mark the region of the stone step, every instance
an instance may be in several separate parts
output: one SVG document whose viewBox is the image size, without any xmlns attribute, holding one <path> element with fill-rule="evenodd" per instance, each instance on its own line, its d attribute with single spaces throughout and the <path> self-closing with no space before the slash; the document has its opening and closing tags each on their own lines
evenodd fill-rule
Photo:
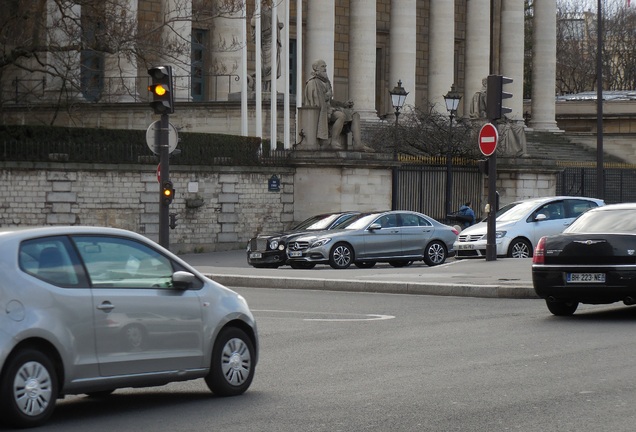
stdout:
<svg viewBox="0 0 636 432">
<path fill-rule="evenodd" d="M 593 146 L 592 143 L 592 138 L 588 136 L 584 137 L 559 133 L 526 131 L 527 151 L 531 158 L 557 160 L 571 162 L 595 162 L 597 157 L 596 152 L 596 137 L 593 137 Z M 626 162 L 633 157 L 633 151 L 623 152 L 619 151 L 620 146 L 611 145 L 607 148 L 604 144 L 604 162 Z"/>
</svg>

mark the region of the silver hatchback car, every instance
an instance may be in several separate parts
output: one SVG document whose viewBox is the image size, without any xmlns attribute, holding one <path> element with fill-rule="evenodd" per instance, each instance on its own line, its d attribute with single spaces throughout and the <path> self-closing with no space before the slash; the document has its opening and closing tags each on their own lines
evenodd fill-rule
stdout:
<svg viewBox="0 0 636 432">
<path fill-rule="evenodd" d="M 243 297 L 202 275 L 178 257 L 144 237 L 128 231 L 110 228 L 78 227 L 0 228 L 0 397 L 0 422 L 19 427 L 33 427 L 43 423 L 51 416 L 57 399 L 70 394 L 87 394 L 91 396 L 106 396 L 118 388 L 157 386 L 171 382 L 203 378 L 211 391 L 220 396 L 232 396 L 244 393 L 252 382 L 258 357 L 258 339 L 256 322 Z"/>
</svg>

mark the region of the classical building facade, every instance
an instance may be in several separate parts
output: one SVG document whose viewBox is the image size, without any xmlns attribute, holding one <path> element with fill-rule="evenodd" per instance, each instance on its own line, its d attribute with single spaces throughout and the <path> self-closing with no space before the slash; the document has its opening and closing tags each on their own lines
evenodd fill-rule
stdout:
<svg viewBox="0 0 636 432">
<path fill-rule="evenodd" d="M 15 35 L 15 64 L 2 67 L 0 82 L 0 123 L 5 124 L 32 124 L 145 130 L 157 117 L 148 105 L 149 66 L 166 65 L 174 67 L 176 108 L 169 121 L 180 131 L 240 134 L 277 140 L 290 150 L 299 139 L 295 115 L 302 106 L 301 95 L 315 60 L 325 60 L 335 100 L 352 100 L 365 126 L 394 118 L 389 91 L 400 81 L 408 93 L 407 106 L 432 107 L 446 114 L 443 96 L 453 87 L 463 96 L 457 115 L 469 116 L 483 79 L 491 73 L 512 77 L 509 119 L 523 125 L 525 111 L 533 111 L 528 127 L 541 131 L 558 131 L 555 117 L 556 13 L 554 0 L 535 0 L 531 107 L 523 104 L 524 48 L 524 0 L 279 0 L 258 2 L 254 0 L 88 0 L 78 3 L 43 0 L 30 10 L 21 12 L 24 2 L 9 0 L 10 7 L 0 11 L 4 31 Z M 278 230 L 319 212 L 358 209 L 362 211 L 391 207 L 393 178 L 391 155 L 309 151 L 289 166 L 251 170 L 244 167 L 174 167 L 170 174 L 177 192 L 171 209 L 181 221 L 172 235 L 176 247 L 183 251 L 240 247 L 258 231 Z M 61 163 L 20 164 L 0 162 L 0 174 L 10 186 L 1 195 L 8 224 L 101 224 L 125 227 L 155 237 L 158 230 L 156 164 L 124 166 L 79 166 Z M 514 165 L 500 182 L 506 202 L 533 194 L 549 195 L 555 191 L 554 171 L 521 172 Z M 275 174 L 280 180 L 280 192 L 269 191 L 267 180 Z M 126 190 L 126 200 L 114 200 L 103 191 Z M 26 21 L 7 22 L 10 16 L 29 17 Z M 219 10 L 219 6 L 239 5 L 235 10 Z M 95 187 L 106 178 L 112 187 Z M 445 216 L 423 208 L 435 217 Z M 194 200 L 202 206 L 188 206 Z"/>
<path fill-rule="evenodd" d="M 43 27 L 36 29 L 35 17 L 30 22 L 44 46 L 51 48 L 37 59 L 28 55 L 14 63 L 20 67 L 4 67 L 1 84 L 4 123 L 32 121 L 66 125 L 141 129 L 147 127 L 147 118 L 120 118 L 92 109 L 96 105 L 119 104 L 118 109 L 126 109 L 126 104 L 147 102 L 148 67 L 159 64 L 173 65 L 179 109 L 171 120 L 181 130 L 223 132 L 276 138 L 288 147 L 297 139 L 294 119 L 304 84 L 311 72 L 311 64 L 318 59 L 325 60 L 334 89 L 334 99 L 353 100 L 364 121 L 373 121 L 393 113 L 388 91 L 400 81 L 409 94 L 406 105 L 423 106 L 430 103 L 445 113 L 443 96 L 454 86 L 463 96 L 458 115 L 470 115 L 473 96 L 482 89 L 482 78 L 497 73 L 514 79 L 507 89 L 514 97 L 506 102 L 513 109 L 508 118 L 523 121 L 524 29 L 524 0 L 273 0 L 234 0 L 239 9 L 227 11 L 220 7 L 228 1 L 164 0 L 121 0 L 102 7 L 56 2 L 49 0 L 33 17 L 44 16 Z M 556 8 L 554 0 L 534 0 L 534 14 L 531 128 L 556 131 L 554 88 L 556 57 Z M 34 103 L 70 101 L 69 107 L 84 102 L 90 105 L 72 120 L 73 110 L 57 110 L 53 121 L 50 112 L 37 113 L 32 120 Z M 213 109 L 227 110 L 226 120 L 206 125 L 204 120 L 188 121 L 217 103 L 228 102 L 227 106 L 215 105 Z M 20 114 L 21 108 L 28 105 L 29 116 Z M 22 7 L 17 0 L 11 0 L 16 8 Z M 36 66 L 39 61 L 48 71 Z M 271 75 L 279 77 L 271 83 Z"/>
</svg>

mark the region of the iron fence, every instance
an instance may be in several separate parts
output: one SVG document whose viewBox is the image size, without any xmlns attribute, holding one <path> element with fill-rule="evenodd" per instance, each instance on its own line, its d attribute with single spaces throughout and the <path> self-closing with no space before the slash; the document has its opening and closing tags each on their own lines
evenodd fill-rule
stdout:
<svg viewBox="0 0 636 432">
<path fill-rule="evenodd" d="M 446 212 L 445 194 L 446 188 L 447 171 L 446 164 L 405 164 L 398 168 L 398 196 L 396 200 L 397 209 L 417 211 L 428 215 L 444 223 L 455 224 L 452 220 L 447 217 Z M 484 183 L 484 178 L 475 164 L 468 163 L 460 164 L 454 163 L 452 167 L 451 201 L 451 209 L 458 210 L 461 205 L 469 201 L 473 204 L 473 208 L 479 208 L 483 207 L 482 199 Z"/>
<path fill-rule="evenodd" d="M 108 164 L 135 164 L 158 163 L 158 156 L 154 155 L 143 139 L 138 139 L 131 142 L 97 142 L 89 143 L 66 141 L 4 140 L 0 145 L 0 161 L 23 162 L 52 162 L 75 163 Z M 220 142 L 212 144 L 198 142 L 180 143 L 178 150 L 171 155 L 170 163 L 177 165 L 231 166 L 286 166 L 289 162 L 289 151 L 281 150 L 270 150 L 253 143 L 247 143 L 241 144 Z"/>
<path fill-rule="evenodd" d="M 0 102 L 4 104 L 9 103 L 19 104 L 36 103 L 42 103 L 48 100 L 57 101 L 60 93 L 75 96 L 71 98 L 76 100 L 79 95 L 87 102 L 112 103 L 129 102 L 148 102 L 150 95 L 147 89 L 151 79 L 149 76 L 119 77 L 100 77 L 73 83 L 59 84 L 63 81 L 57 78 L 45 77 L 36 79 L 14 78 L 9 85 L 0 87 Z M 233 74 L 211 74 L 194 77 L 190 76 L 174 76 L 176 100 L 186 102 L 206 102 L 227 101 L 232 99 L 232 95 L 241 91 L 242 82 L 239 75 Z"/>
<path fill-rule="evenodd" d="M 636 166 L 625 165 L 620 167 L 607 167 L 603 169 L 603 179 L 605 186 L 604 195 L 604 199 L 607 204 L 627 202 L 636 202 Z M 597 197 L 597 172 L 596 168 L 588 167 L 566 167 L 560 174 L 557 179 L 557 194 L 564 195 Z"/>
</svg>

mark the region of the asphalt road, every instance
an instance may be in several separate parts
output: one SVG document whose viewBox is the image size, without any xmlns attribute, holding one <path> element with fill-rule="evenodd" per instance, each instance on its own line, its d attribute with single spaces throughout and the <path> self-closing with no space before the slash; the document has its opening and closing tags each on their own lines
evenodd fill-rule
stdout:
<svg viewBox="0 0 636 432">
<path fill-rule="evenodd" d="M 553 317 L 540 300 L 482 298 L 257 288 L 237 288 L 247 299 L 258 321 L 261 344 L 261 357 L 251 389 L 239 398 L 218 398 L 211 395 L 201 380 L 148 389 L 123 389 L 102 400 L 71 396 L 60 403 L 52 419 L 42 430 L 49 432 L 107 432 L 116 431 L 164 432 L 232 430 L 236 432 L 361 431 L 577 431 L 633 431 L 636 396 L 633 327 L 636 323 L 636 309 L 622 306 L 584 306 L 572 317 Z"/>
</svg>

